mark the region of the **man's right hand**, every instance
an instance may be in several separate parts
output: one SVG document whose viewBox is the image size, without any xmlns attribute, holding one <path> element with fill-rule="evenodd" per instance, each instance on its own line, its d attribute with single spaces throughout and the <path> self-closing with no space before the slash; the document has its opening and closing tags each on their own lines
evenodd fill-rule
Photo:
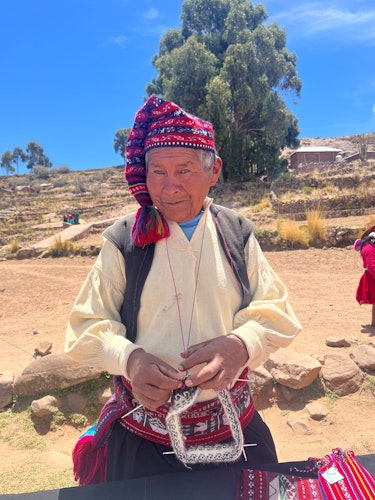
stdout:
<svg viewBox="0 0 375 500">
<path fill-rule="evenodd" d="M 185 374 L 182 374 L 155 356 L 147 353 L 142 349 L 136 349 L 129 357 L 127 366 L 127 370 L 132 386 L 132 392 L 135 397 L 144 407 L 154 410 L 169 401 L 171 391 L 182 387 L 182 380 Z"/>
</svg>

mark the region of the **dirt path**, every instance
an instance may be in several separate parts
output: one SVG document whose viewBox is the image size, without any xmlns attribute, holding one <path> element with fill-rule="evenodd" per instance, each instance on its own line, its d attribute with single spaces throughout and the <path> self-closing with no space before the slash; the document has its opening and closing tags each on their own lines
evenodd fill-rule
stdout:
<svg viewBox="0 0 375 500">
<path fill-rule="evenodd" d="M 13 371 L 18 376 L 32 359 L 35 347 L 42 341 L 47 340 L 53 343 L 53 353 L 63 352 L 65 324 L 75 297 L 89 269 L 93 263 L 93 258 L 67 258 L 0 262 L 0 371 Z M 315 249 L 266 253 L 267 258 L 288 287 L 291 303 L 304 327 L 303 331 L 291 347 L 297 351 L 312 355 L 321 354 L 333 350 L 325 346 L 325 339 L 332 335 L 344 336 L 354 344 L 375 342 L 375 330 L 368 327 L 371 312 L 369 306 L 359 306 L 354 299 L 356 286 L 362 271 L 359 255 L 350 248 L 321 250 Z M 304 413 L 299 402 L 288 405 L 276 403 L 262 410 L 263 417 L 272 429 L 281 461 L 305 459 L 311 456 L 321 456 L 338 446 L 355 450 L 357 454 L 375 453 L 375 439 L 373 429 L 373 419 L 375 395 L 366 389 L 357 394 L 334 400 L 325 397 L 320 401 L 329 409 L 328 417 L 323 422 L 311 422 L 312 435 L 300 435 L 293 433 L 286 422 L 290 412 Z M 67 458 L 78 436 L 78 431 L 66 429 L 58 433 L 50 433 L 43 438 L 48 442 L 47 451 L 63 453 Z M 5 456 L 9 464 L 15 464 L 24 459 L 27 451 L 14 449 L 0 440 L 0 463 Z M 47 467 L 57 467 L 51 460 Z M 340 353 L 347 352 L 351 349 L 343 349 Z"/>
</svg>

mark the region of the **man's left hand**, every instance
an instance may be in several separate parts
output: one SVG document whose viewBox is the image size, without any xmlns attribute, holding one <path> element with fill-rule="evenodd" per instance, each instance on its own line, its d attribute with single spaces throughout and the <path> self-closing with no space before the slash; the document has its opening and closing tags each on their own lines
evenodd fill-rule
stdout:
<svg viewBox="0 0 375 500">
<path fill-rule="evenodd" d="M 202 389 L 222 390 L 228 387 L 232 382 L 241 367 L 245 365 L 248 359 L 248 355 L 247 350 L 242 340 L 233 334 L 229 334 L 192 346 L 185 352 L 180 355 L 185 359 L 179 366 L 179 370 L 183 371 L 187 371 L 196 366 L 202 364 L 206 364 L 196 374 L 192 374 L 186 379 L 185 384 L 189 387 L 198 386 Z"/>
</svg>

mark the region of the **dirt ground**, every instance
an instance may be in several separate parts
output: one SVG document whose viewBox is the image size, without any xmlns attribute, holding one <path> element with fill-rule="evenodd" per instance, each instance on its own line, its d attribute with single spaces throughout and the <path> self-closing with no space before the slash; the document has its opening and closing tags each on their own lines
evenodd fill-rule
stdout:
<svg viewBox="0 0 375 500">
<path fill-rule="evenodd" d="M 375 329 L 369 326 L 371 314 L 370 306 L 359 306 L 355 300 L 355 290 L 362 271 L 359 255 L 350 248 L 340 249 L 312 249 L 266 253 L 266 257 L 288 287 L 291 304 L 305 329 L 290 347 L 296 350 L 313 356 L 334 351 L 325 345 L 325 339 L 332 335 L 346 337 L 354 346 L 363 343 L 375 343 Z M 42 341 L 52 341 L 54 353 L 63 352 L 65 324 L 75 297 L 88 271 L 93 263 L 93 258 L 68 258 L 13 261 L 0 261 L 0 346 L 1 352 L 0 371 L 13 371 L 18 376 L 32 360 L 32 355 L 36 346 Z M 280 461 L 302 460 L 312 456 L 323 456 L 335 447 L 352 449 L 359 455 L 375 453 L 375 443 L 373 418 L 375 405 L 374 387 L 364 385 L 363 390 L 353 395 L 340 398 L 321 397 L 319 401 L 328 409 L 328 416 L 324 421 L 318 422 L 310 420 L 311 434 L 303 435 L 293 432 L 286 422 L 292 411 L 305 418 L 306 412 L 299 402 L 289 404 L 276 400 L 261 410 L 262 416 L 270 427 L 274 436 Z M 46 434 L 47 450 L 40 458 L 35 451 L 17 450 L 0 440 L 0 462 L 15 466 L 28 453 L 34 454 L 36 460 L 41 460 L 56 470 L 70 465 L 70 453 L 79 434 L 77 430 L 64 427 L 63 431 Z M 348 355 L 351 347 L 333 350 Z M 57 460 L 52 459 L 56 452 L 61 454 Z"/>
</svg>

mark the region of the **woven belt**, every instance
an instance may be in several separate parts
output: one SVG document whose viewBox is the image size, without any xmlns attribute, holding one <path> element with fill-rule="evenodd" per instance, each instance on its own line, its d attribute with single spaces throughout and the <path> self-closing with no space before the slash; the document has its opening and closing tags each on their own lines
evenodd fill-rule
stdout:
<svg viewBox="0 0 375 500">
<path fill-rule="evenodd" d="M 196 403 L 180 415 L 180 426 L 187 446 L 222 442 L 232 437 L 232 432 L 220 398 L 215 398 L 207 401 Z M 154 411 L 140 407 L 128 415 L 120 418 L 120 423 L 131 432 L 141 437 L 166 446 L 171 446 L 171 441 L 166 423 L 166 418 L 171 407 L 170 403 L 166 404 Z M 228 392 L 242 429 L 248 425 L 254 413 L 254 406 L 247 380 L 247 369 L 240 375 L 240 379 Z M 130 382 L 122 377 L 122 392 L 121 397 L 125 405 L 125 415 L 136 408 L 139 404 L 132 394 Z"/>
</svg>

